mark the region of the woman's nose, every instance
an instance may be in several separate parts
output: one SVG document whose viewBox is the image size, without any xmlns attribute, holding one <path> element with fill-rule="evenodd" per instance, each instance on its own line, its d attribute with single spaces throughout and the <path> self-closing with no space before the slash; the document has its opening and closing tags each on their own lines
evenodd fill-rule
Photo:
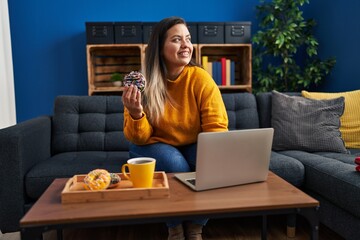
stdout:
<svg viewBox="0 0 360 240">
<path fill-rule="evenodd" d="M 185 48 L 183 47 L 189 47 L 189 46 L 191 43 L 191 41 L 187 39 L 183 39 L 181 42 L 181 47 Z"/>
</svg>

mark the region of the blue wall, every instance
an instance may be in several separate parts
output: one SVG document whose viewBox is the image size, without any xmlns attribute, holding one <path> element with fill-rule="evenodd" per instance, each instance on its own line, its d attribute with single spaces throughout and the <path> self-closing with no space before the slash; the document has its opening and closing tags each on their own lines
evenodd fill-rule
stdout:
<svg viewBox="0 0 360 240">
<path fill-rule="evenodd" d="M 304 16 L 307 18 L 314 18 L 317 23 L 315 30 L 315 35 L 319 42 L 319 47 L 318 51 L 321 58 L 327 58 L 333 56 L 336 58 L 337 62 L 331 74 L 323 84 L 316 90 L 321 91 L 328 91 L 333 92 L 360 89 L 360 64 L 359 60 L 360 54 L 360 47 L 359 43 L 360 35 L 360 0 L 310 0 L 310 4 L 304 7 Z"/>
<path fill-rule="evenodd" d="M 10 21 L 13 55 L 17 117 L 19 122 L 44 114 L 52 114 L 54 98 L 58 95 L 87 95 L 87 80 L 85 22 L 90 21 L 158 21 L 163 18 L 174 15 L 183 17 L 188 21 L 252 21 L 252 32 L 257 31 L 257 22 L 255 14 L 255 6 L 259 4 L 259 0 L 229 0 L 225 1 L 213 0 L 202 1 L 198 0 L 186 0 L 175 2 L 165 0 L 151 1 L 145 0 L 135 1 L 113 0 L 63 0 L 59 1 L 37 0 L 28 1 L 20 0 L 10 0 L 9 5 Z M 312 0 L 310 4 L 304 8 L 306 17 L 312 17 L 319 23 L 315 34 L 320 43 L 320 57 L 336 56 L 338 62 L 335 69 L 325 85 L 318 89 L 333 91 L 360 89 L 360 67 L 356 60 L 359 53 L 358 41 L 360 33 L 359 25 L 360 19 L 357 15 L 360 9 L 360 0 L 354 0 L 342 1 L 338 0 Z"/>
</svg>

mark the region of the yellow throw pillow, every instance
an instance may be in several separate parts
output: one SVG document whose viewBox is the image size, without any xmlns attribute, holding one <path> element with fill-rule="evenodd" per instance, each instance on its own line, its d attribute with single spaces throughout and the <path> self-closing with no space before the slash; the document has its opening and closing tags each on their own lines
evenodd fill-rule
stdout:
<svg viewBox="0 0 360 240">
<path fill-rule="evenodd" d="M 347 148 L 360 148 L 360 90 L 355 90 L 355 91 L 332 93 L 313 92 L 303 91 L 301 92 L 303 97 L 314 99 L 326 99 L 337 98 L 343 96 L 345 99 L 345 109 L 343 114 L 340 119 L 341 124 L 340 129 L 341 134 Z"/>
</svg>

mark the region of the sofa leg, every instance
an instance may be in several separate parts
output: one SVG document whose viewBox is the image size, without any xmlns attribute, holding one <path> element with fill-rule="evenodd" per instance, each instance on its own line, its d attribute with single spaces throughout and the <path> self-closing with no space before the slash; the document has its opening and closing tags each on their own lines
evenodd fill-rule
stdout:
<svg viewBox="0 0 360 240">
<path fill-rule="evenodd" d="M 287 217 L 287 237 L 290 238 L 294 238 L 296 235 L 296 214 L 288 214 Z"/>
</svg>

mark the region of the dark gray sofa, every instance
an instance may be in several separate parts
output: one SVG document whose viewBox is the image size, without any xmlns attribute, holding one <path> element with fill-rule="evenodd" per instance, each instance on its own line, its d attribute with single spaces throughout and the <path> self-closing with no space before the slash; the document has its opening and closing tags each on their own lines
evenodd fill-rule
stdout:
<svg viewBox="0 0 360 240">
<path fill-rule="evenodd" d="M 84 174 L 95 168 L 105 168 L 112 172 L 119 172 L 121 166 L 128 158 L 128 143 L 123 134 L 123 105 L 119 96 L 58 96 L 55 102 L 53 116 L 43 116 L 23 122 L 11 127 L 0 130 L 0 174 L 2 181 L 0 189 L 0 228 L 3 233 L 19 230 L 19 220 L 55 178 L 70 177 L 76 174 Z M 293 150 L 289 151 L 273 151 L 271 155 L 270 169 L 283 178 L 316 198 L 320 201 L 320 221 L 347 239 L 358 239 L 360 232 L 360 173 L 355 172 L 354 157 L 360 154 L 360 149 L 351 149 L 353 155 L 327 152 L 311 153 Z M 229 129 L 245 129 L 271 126 L 271 93 L 264 93 L 256 96 L 249 93 L 223 93 L 223 98 L 229 115 Z"/>
</svg>

